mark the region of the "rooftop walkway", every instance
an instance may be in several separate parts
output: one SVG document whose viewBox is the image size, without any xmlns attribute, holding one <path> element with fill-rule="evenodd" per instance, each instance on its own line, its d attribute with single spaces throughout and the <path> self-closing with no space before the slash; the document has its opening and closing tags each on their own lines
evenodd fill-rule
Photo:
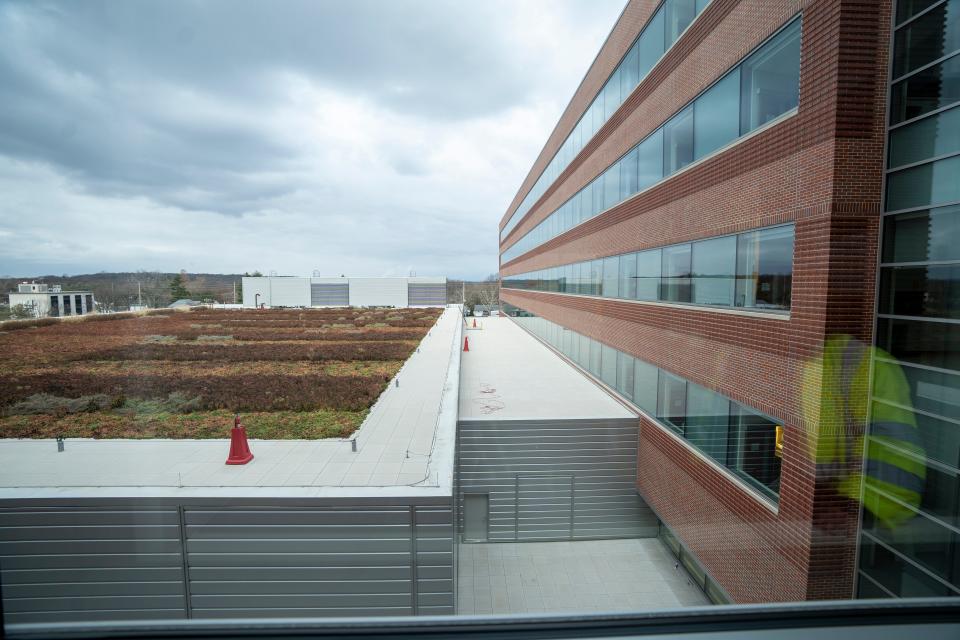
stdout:
<svg viewBox="0 0 960 640">
<path fill-rule="evenodd" d="M 357 451 L 353 451 L 351 440 L 250 440 L 254 459 L 244 466 L 226 466 L 229 440 L 111 440 L 67 439 L 64 452 L 58 452 L 55 440 L 0 440 L 0 497 L 49 497 L 49 491 L 35 492 L 30 488 L 156 488 L 155 495 L 165 495 L 169 488 L 225 488 L 225 495 L 273 495 L 294 496 L 341 495 L 346 491 L 360 495 L 385 495 L 414 485 L 450 494 L 452 476 L 461 321 L 460 308 L 449 307 L 391 382 L 356 433 Z M 77 495 L 76 491 L 60 491 L 58 495 Z"/>
</svg>

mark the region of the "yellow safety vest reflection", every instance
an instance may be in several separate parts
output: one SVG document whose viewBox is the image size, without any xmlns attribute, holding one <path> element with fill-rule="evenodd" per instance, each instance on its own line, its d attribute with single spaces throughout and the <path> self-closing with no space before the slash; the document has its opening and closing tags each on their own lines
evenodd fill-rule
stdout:
<svg viewBox="0 0 960 640">
<path fill-rule="evenodd" d="M 812 436 L 818 475 L 834 478 L 837 493 L 858 501 L 861 495 L 861 484 L 865 484 L 864 507 L 882 524 L 892 530 L 911 519 L 922 498 L 926 476 L 925 453 L 911 406 L 909 383 L 897 361 L 884 351 L 867 345 L 847 335 L 828 337 L 821 357 L 805 366 L 802 383 L 802 410 L 809 424 L 815 425 L 816 431 Z M 871 355 L 875 357 L 873 382 L 875 394 L 897 404 L 874 403 L 864 455 L 864 439 L 858 427 L 866 423 L 868 412 L 868 387 Z M 862 455 L 863 467 L 857 469 Z"/>
</svg>

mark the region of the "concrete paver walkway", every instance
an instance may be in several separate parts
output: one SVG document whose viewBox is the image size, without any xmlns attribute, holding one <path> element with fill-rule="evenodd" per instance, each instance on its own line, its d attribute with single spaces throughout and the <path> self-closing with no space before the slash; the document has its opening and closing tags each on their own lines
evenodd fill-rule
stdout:
<svg viewBox="0 0 960 640">
<path fill-rule="evenodd" d="M 658 539 L 634 539 L 562 542 L 459 544 L 458 614 L 558 613 L 632 611 L 706 605 L 710 603 Z"/>
</svg>

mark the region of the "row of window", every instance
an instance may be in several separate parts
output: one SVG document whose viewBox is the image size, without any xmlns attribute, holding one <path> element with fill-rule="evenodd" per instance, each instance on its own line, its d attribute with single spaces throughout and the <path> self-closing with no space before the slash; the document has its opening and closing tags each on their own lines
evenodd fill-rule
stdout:
<svg viewBox="0 0 960 640">
<path fill-rule="evenodd" d="M 593 136 L 648 74 L 663 55 L 710 2 L 710 0 L 664 0 L 647 24 L 617 68 L 612 74 L 562 145 L 502 230 L 500 240 L 504 239 Z"/>
<path fill-rule="evenodd" d="M 709 305 L 778 310 L 790 310 L 794 237 L 794 225 L 786 225 L 633 253 L 555 267 L 504 277 L 502 286 L 508 288 L 640 300 L 680 302 Z"/>
<path fill-rule="evenodd" d="M 514 317 L 520 325 L 549 344 L 665 426 L 769 499 L 778 501 L 781 467 L 781 453 L 777 445 L 777 436 L 782 427 L 772 420 L 703 386 L 688 381 L 642 360 L 505 302 L 503 307 L 506 314 Z"/>
<path fill-rule="evenodd" d="M 927 466 L 919 505 L 906 505 L 870 486 L 865 489 L 863 519 L 860 549 L 858 592 L 859 597 L 902 597 L 960 595 L 960 536 L 956 529 L 960 497 L 960 330 L 960 211 L 959 201 L 960 149 L 960 0 L 898 0 L 890 97 L 890 122 L 886 211 L 917 210 L 884 217 L 876 338 L 877 360 L 895 358 L 909 388 L 909 397 L 878 384 L 872 390 L 872 416 L 889 415 L 890 406 L 911 412 L 922 452 L 913 456 Z M 867 460 L 888 460 L 905 454 L 881 437 L 868 440 Z M 874 514 L 889 508 L 907 511 L 895 528 L 881 524 Z"/>
<path fill-rule="evenodd" d="M 692 162 L 709 154 L 770 121 L 796 108 L 798 104 L 801 21 L 797 18 L 630 151 L 502 253 L 501 263 L 505 263 L 559 235 L 673 174 Z"/>
<path fill-rule="evenodd" d="M 71 305 L 71 295 L 58 295 L 50 296 L 50 316 L 55 317 L 74 315 L 83 315 L 84 311 L 84 297 L 79 294 L 73 296 L 74 305 Z M 93 310 L 93 299 L 92 295 L 86 295 L 85 298 L 86 305 L 85 306 L 86 313 L 91 313 Z M 60 308 L 60 300 L 63 299 L 63 309 Z"/>
</svg>

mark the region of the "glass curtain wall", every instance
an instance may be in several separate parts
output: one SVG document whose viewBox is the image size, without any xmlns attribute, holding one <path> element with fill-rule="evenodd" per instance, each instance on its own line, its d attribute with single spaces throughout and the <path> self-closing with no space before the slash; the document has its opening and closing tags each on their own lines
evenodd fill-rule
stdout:
<svg viewBox="0 0 960 640">
<path fill-rule="evenodd" d="M 786 225 L 605 258 L 601 260 L 549 268 L 502 278 L 503 288 L 568 293 L 634 300 L 669 301 L 713 306 L 738 307 L 779 312 L 790 309 L 794 236 L 794 225 Z M 591 269 L 590 285 L 585 287 L 574 280 L 574 274 L 585 268 Z"/>
<path fill-rule="evenodd" d="M 501 241 L 506 237 L 599 129 L 612 115 L 647 75 L 665 53 L 709 3 L 709 0 L 664 0 L 586 111 L 509 220 L 499 235 Z"/>
<path fill-rule="evenodd" d="M 719 150 L 744 135 L 793 110 L 798 107 L 801 21 L 797 18 L 740 63 L 600 175 L 502 253 L 502 264 L 542 244 L 675 173 L 691 163 Z"/>
<path fill-rule="evenodd" d="M 922 1 L 901 0 L 897 7 L 892 68 L 886 209 L 883 226 L 876 338 L 875 369 L 883 361 L 898 363 L 909 385 L 909 397 L 899 397 L 875 376 L 865 464 L 889 456 L 907 457 L 926 466 L 919 502 L 910 505 L 879 489 L 865 487 L 864 501 L 874 507 L 863 510 L 857 595 L 864 597 L 960 596 L 960 116 L 960 0 Z M 905 413 L 918 441 L 908 452 L 895 440 L 884 436 L 882 417 L 892 408 Z M 900 523 L 893 528 L 878 521 L 877 508 L 897 511 Z"/>
<path fill-rule="evenodd" d="M 504 312 L 515 319 L 517 323 L 555 348 L 583 369 L 634 404 L 646 414 L 731 473 L 763 498 L 773 502 L 778 502 L 781 466 L 781 459 L 776 442 L 776 434 L 783 425 L 712 390 L 677 376 L 640 359 L 508 303 L 503 303 Z"/>
</svg>

